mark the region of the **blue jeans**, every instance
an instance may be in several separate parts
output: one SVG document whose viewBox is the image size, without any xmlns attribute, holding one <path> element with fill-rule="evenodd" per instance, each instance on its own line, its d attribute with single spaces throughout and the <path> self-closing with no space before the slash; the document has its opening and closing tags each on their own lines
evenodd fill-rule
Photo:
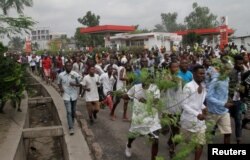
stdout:
<svg viewBox="0 0 250 160">
<path fill-rule="evenodd" d="M 69 101 L 64 100 L 64 103 L 66 108 L 67 114 L 67 118 L 69 129 L 73 129 L 74 127 L 74 122 L 76 107 L 76 102 L 77 102 L 76 100 L 74 101 L 71 100 Z"/>
<path fill-rule="evenodd" d="M 240 139 L 242 135 L 242 115 L 241 108 L 242 102 L 240 101 L 234 101 L 233 104 L 234 102 L 234 106 L 230 108 L 229 112 L 230 111 L 231 118 L 232 117 L 234 118 L 235 126 L 235 131 L 236 139 L 239 140 L 240 140 Z"/>
</svg>

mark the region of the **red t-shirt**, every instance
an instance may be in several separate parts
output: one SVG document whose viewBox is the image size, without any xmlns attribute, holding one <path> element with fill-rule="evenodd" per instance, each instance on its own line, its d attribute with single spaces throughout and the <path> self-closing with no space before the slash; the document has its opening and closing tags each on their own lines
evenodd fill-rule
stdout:
<svg viewBox="0 0 250 160">
<path fill-rule="evenodd" d="M 62 59 L 59 57 L 58 57 L 56 62 L 57 64 L 57 68 L 63 68 L 63 66 Z"/>
<path fill-rule="evenodd" d="M 50 69 L 52 65 L 51 62 L 50 58 L 44 58 L 42 62 L 42 65 L 44 69 Z"/>
</svg>

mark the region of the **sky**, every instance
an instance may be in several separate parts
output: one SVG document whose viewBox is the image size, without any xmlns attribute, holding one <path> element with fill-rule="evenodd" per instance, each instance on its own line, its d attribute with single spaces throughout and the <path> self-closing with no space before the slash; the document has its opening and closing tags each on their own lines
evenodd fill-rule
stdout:
<svg viewBox="0 0 250 160">
<path fill-rule="evenodd" d="M 224 16 L 228 16 L 228 20 L 230 28 L 236 29 L 235 36 L 244 35 L 250 35 L 250 0 L 195 0 L 197 1 L 189 0 L 33 0 L 33 7 L 26 7 L 24 10 L 24 14 L 31 17 L 38 22 L 37 27 L 49 27 L 52 32 L 66 33 L 69 37 L 74 35 L 76 28 L 81 26 L 77 19 L 84 16 L 88 10 L 101 17 L 100 21 L 100 25 L 112 24 L 115 25 L 137 25 L 141 28 L 153 29 L 155 25 L 161 23 L 160 13 L 177 12 L 178 16 L 177 22 L 184 23 L 184 17 L 188 15 L 192 10 L 192 3 L 197 2 L 201 6 L 205 6 L 209 7 L 210 11 L 219 17 Z M 10 15 L 14 15 L 13 11 L 11 11 Z"/>
</svg>

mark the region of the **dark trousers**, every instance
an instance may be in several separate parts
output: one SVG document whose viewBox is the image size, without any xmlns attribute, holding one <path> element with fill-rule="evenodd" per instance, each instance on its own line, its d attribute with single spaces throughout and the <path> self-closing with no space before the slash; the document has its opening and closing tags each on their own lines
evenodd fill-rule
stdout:
<svg viewBox="0 0 250 160">
<path fill-rule="evenodd" d="M 239 140 L 240 140 L 240 139 L 242 135 L 242 111 L 241 113 L 242 102 L 240 101 L 234 101 L 233 104 L 234 102 L 234 106 L 230 108 L 230 111 L 229 109 L 231 117 L 234 118 L 235 126 L 235 131 L 236 139 Z"/>
</svg>

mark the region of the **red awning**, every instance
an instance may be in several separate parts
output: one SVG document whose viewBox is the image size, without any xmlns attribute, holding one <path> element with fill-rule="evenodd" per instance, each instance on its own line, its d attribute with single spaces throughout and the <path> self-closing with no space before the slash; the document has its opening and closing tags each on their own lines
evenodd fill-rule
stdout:
<svg viewBox="0 0 250 160">
<path fill-rule="evenodd" d="M 80 28 L 80 33 L 84 34 L 85 33 L 119 33 L 130 32 L 135 31 L 135 26 L 126 26 L 110 25 L 103 25 L 101 26 L 97 26 L 84 28 Z"/>
<path fill-rule="evenodd" d="M 210 34 L 214 35 L 212 34 L 216 35 L 220 34 L 221 30 L 221 27 L 217 27 L 215 28 L 199 29 L 195 29 L 180 31 L 174 32 L 177 33 L 179 35 L 185 35 L 189 33 L 195 33 L 201 35 L 212 35 Z M 234 30 L 230 28 L 226 27 L 228 28 L 226 28 L 229 35 L 233 34 L 234 32 Z"/>
</svg>

